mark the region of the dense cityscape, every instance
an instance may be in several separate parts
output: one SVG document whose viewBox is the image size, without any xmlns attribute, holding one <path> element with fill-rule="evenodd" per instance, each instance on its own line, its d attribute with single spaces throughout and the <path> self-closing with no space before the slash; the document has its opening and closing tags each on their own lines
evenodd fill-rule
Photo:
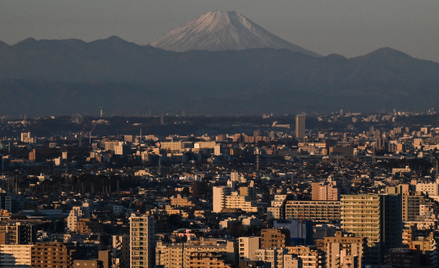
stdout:
<svg viewBox="0 0 439 268">
<path fill-rule="evenodd" d="M 0 267 L 103 267 L 107 268 L 142 267 L 186 267 L 270 267 L 274 268 L 321 267 L 439 267 L 438 239 L 439 179 L 438 159 L 439 135 L 438 115 L 433 111 L 420 114 L 399 111 L 364 114 L 339 111 L 329 114 L 311 114 L 220 117 L 174 115 L 125 117 L 109 116 L 83 116 L 77 113 L 70 117 L 0 118 Z"/>
</svg>

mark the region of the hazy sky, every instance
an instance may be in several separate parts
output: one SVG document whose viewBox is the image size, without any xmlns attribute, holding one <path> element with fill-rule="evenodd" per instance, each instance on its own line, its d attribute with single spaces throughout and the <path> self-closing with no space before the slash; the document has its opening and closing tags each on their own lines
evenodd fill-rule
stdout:
<svg viewBox="0 0 439 268">
<path fill-rule="evenodd" d="M 227 11 L 237 11 L 271 32 L 286 40 L 322 55 L 335 53 L 350 57 L 362 55 L 382 47 L 390 47 L 404 52 L 414 57 L 439 62 L 439 0 L 264 0 L 0 0 L 0 40 L 9 44 L 13 44 L 29 37 L 37 39 L 59 39 L 76 38 L 89 41 L 106 38 L 113 35 L 138 44 L 146 44 L 155 40 L 170 30 L 198 17 L 205 12 L 214 10 Z"/>
</svg>

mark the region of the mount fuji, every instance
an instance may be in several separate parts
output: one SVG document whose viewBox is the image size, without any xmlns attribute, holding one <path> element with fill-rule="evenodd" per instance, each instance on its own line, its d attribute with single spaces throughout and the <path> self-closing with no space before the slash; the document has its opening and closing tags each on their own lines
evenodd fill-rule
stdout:
<svg viewBox="0 0 439 268">
<path fill-rule="evenodd" d="M 315 57 L 319 55 L 289 42 L 271 33 L 239 13 L 235 12 L 212 11 L 208 12 L 178 28 L 174 29 L 150 44 L 151 46 L 177 52 L 182 52 L 192 50 L 224 51 L 229 50 L 240 50 L 260 48 L 286 49 Z"/>
</svg>

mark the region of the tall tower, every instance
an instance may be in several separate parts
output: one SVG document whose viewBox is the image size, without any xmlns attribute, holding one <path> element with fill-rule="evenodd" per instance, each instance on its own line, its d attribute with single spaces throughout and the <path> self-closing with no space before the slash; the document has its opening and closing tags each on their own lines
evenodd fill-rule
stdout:
<svg viewBox="0 0 439 268">
<path fill-rule="evenodd" d="M 342 229 L 346 232 L 354 234 L 357 237 L 365 237 L 367 242 L 367 246 L 365 254 L 365 259 L 370 261 L 366 264 L 380 264 L 380 257 L 382 239 L 381 238 L 382 234 L 381 199 L 378 194 L 369 195 L 364 194 L 360 195 L 341 195 L 341 219 Z"/>
<path fill-rule="evenodd" d="M 402 236 L 401 195 L 395 195 L 361 194 L 359 195 L 342 195 L 341 200 L 341 219 L 342 229 L 346 232 L 354 234 L 357 237 L 365 237 L 367 242 L 367 247 L 365 250 L 365 256 L 366 264 L 380 264 L 386 251 L 390 248 L 401 247 Z"/>
<path fill-rule="evenodd" d="M 304 136 L 305 138 L 305 122 L 306 116 L 303 114 L 298 114 L 300 115 L 296 115 L 295 126 L 295 134 L 297 139 L 302 139 Z"/>
<path fill-rule="evenodd" d="M 151 268 L 155 266 L 155 224 L 154 217 L 146 216 L 147 215 L 138 216 L 133 214 L 130 218 L 130 267 L 135 268 Z"/>
</svg>

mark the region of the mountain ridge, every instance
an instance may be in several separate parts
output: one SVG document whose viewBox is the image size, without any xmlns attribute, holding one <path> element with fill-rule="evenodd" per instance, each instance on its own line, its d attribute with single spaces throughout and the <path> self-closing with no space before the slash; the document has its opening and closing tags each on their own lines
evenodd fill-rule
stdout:
<svg viewBox="0 0 439 268">
<path fill-rule="evenodd" d="M 278 50 L 269 48 L 227 51 L 204 51 L 172 52 L 150 46 L 141 46 L 116 37 L 90 42 L 75 39 L 55 40 L 28 40 L 24 43 L 6 46 L 0 51 L 0 114 L 57 115 L 66 115 L 76 113 L 90 114 L 99 107 L 110 113 L 133 114 L 151 109 L 156 113 L 171 113 L 180 114 L 183 109 L 188 114 L 229 114 L 295 113 L 299 109 L 303 111 L 333 111 L 341 108 L 356 111 L 375 111 L 383 109 L 418 109 L 437 107 L 436 101 L 439 97 L 439 63 L 417 59 L 396 50 L 388 49 L 377 49 L 361 57 L 349 58 L 334 54 L 322 57 L 314 57 L 284 49 Z"/>
</svg>

